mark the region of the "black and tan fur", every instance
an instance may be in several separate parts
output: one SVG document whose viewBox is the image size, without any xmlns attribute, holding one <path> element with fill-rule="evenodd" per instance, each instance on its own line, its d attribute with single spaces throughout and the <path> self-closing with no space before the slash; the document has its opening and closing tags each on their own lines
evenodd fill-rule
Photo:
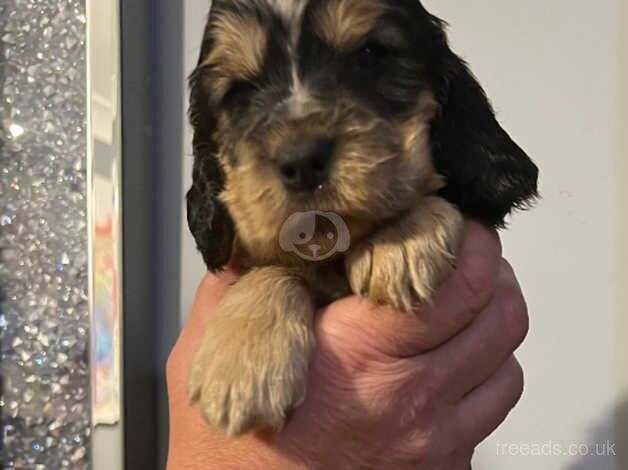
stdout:
<svg viewBox="0 0 628 470">
<path fill-rule="evenodd" d="M 309 357 L 314 346 L 311 325 L 315 307 L 352 292 L 408 311 L 427 298 L 449 272 L 460 241 L 463 214 L 500 226 L 511 209 L 522 207 L 536 194 L 537 168 L 498 124 L 483 90 L 462 60 L 449 49 L 441 21 L 428 13 L 417 0 L 214 0 L 204 37 L 199 65 L 191 77 L 191 121 L 194 128 L 194 183 L 188 194 L 188 221 L 209 270 L 218 270 L 235 255 L 248 270 L 213 314 L 191 370 L 189 388 L 191 399 L 199 402 L 206 420 L 233 435 L 257 428 L 282 426 L 289 411 L 303 401 Z M 320 210 L 340 215 L 352 237 L 349 251 L 320 262 L 306 260 L 279 247 L 281 226 L 293 213 Z M 284 147 L 309 139 L 331 142 L 329 171 L 322 187 L 301 194 L 285 189 L 277 157 Z M 312 241 L 329 244 L 321 230 Z"/>
</svg>

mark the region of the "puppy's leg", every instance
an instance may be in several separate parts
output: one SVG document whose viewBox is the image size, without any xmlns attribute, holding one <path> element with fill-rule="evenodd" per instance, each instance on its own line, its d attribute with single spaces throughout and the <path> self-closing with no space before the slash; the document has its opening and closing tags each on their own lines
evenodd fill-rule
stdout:
<svg viewBox="0 0 628 470">
<path fill-rule="evenodd" d="M 192 363 L 188 389 L 191 402 L 198 402 L 205 419 L 213 426 L 224 429 L 229 435 L 238 435 L 257 428 L 279 428 L 283 425 L 287 411 L 299 405 L 305 397 L 308 363 L 314 344 L 312 325 L 314 305 L 309 293 L 298 277 L 282 267 L 255 268 L 243 277 L 230 289 L 209 320 L 202 343 Z"/>
<path fill-rule="evenodd" d="M 429 300 L 433 291 L 452 269 L 454 258 L 460 242 L 463 220 L 459 211 L 442 198 L 431 196 L 423 199 L 419 205 L 411 210 L 393 225 L 384 228 L 351 250 L 345 260 L 349 281 L 354 293 L 365 296 L 375 302 L 384 302 L 402 310 L 411 311 L 414 302 Z"/>
</svg>

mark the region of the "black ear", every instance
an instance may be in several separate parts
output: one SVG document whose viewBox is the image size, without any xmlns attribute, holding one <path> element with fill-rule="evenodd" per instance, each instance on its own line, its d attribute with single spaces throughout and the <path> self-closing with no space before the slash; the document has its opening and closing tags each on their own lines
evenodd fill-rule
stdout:
<svg viewBox="0 0 628 470">
<path fill-rule="evenodd" d="M 514 142 L 496 120 L 493 109 L 484 91 L 465 63 L 447 47 L 435 88 L 437 100 L 442 108 L 432 125 L 431 134 L 433 156 L 436 168 L 446 179 L 446 186 L 442 192 L 443 196 L 458 206 L 464 214 L 481 219 L 496 226 L 503 226 L 505 217 L 514 209 L 527 207 L 537 195 L 538 169 L 523 150 Z"/>
<path fill-rule="evenodd" d="M 225 175 L 217 157 L 217 147 L 214 137 L 216 118 L 211 106 L 206 87 L 206 70 L 202 64 L 212 45 L 208 32 L 206 31 L 197 68 L 190 77 L 190 121 L 194 131 L 193 144 L 194 157 L 193 184 L 187 195 L 187 214 L 188 224 L 209 271 L 218 271 L 230 260 L 234 237 L 234 225 L 227 209 L 218 197 L 224 188 Z"/>
</svg>

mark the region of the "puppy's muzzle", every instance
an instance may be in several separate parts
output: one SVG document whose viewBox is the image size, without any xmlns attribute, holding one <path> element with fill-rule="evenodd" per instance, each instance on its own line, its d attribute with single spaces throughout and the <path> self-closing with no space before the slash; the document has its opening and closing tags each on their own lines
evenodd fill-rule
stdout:
<svg viewBox="0 0 628 470">
<path fill-rule="evenodd" d="M 305 139 L 282 146 L 277 152 L 277 163 L 282 182 L 287 190 L 296 193 L 305 193 L 314 191 L 327 181 L 331 164 L 333 151 L 333 143 L 330 139 L 318 138 Z"/>
</svg>

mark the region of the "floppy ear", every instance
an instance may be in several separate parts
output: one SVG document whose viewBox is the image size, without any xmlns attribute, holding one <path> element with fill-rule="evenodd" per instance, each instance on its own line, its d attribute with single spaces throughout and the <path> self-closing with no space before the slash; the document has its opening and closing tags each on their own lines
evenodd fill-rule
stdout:
<svg viewBox="0 0 628 470">
<path fill-rule="evenodd" d="M 231 256 L 234 237 L 234 224 L 226 208 L 218 196 L 224 188 L 224 173 L 217 157 L 217 148 L 214 138 L 216 121 L 204 83 L 205 78 L 204 69 L 201 64 L 211 48 L 211 39 L 206 31 L 197 68 L 190 77 L 190 121 L 194 131 L 193 146 L 194 157 L 193 184 L 187 195 L 187 214 L 188 224 L 198 247 L 209 270 L 214 272 L 221 269 L 229 260 Z"/>
<path fill-rule="evenodd" d="M 451 51 L 447 49 L 440 75 L 437 79 L 436 94 L 441 110 L 432 125 L 431 136 L 433 156 L 436 168 L 446 179 L 446 186 L 441 193 L 444 197 L 458 206 L 464 214 L 478 218 L 497 226 L 503 226 L 505 217 L 514 209 L 526 208 L 537 195 L 538 169 L 523 150 L 515 143 L 497 121 L 484 91 L 465 63 Z"/>
</svg>

